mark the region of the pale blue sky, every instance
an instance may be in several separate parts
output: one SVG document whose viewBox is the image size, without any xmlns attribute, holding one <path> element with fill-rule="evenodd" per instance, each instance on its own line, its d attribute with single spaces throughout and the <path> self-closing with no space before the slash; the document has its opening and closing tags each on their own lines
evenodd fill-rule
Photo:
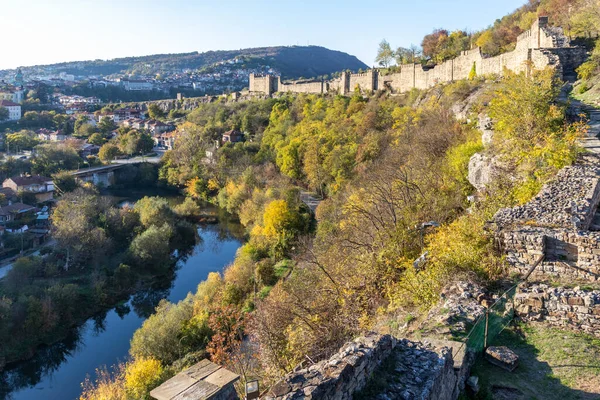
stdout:
<svg viewBox="0 0 600 400">
<path fill-rule="evenodd" d="M 419 44 L 423 36 L 435 28 L 479 30 L 523 4 L 526 0 L 398 0 L 380 1 L 358 0 L 304 0 L 300 1 L 238 0 L 0 0 L 0 28 L 4 35 L 0 47 L 0 69 L 29 65 L 79 60 L 102 59 L 149 54 L 232 49 L 278 45 L 319 45 L 355 55 L 367 64 L 372 66 L 378 43 L 384 37 L 394 46 L 408 46 L 412 43 Z"/>
</svg>

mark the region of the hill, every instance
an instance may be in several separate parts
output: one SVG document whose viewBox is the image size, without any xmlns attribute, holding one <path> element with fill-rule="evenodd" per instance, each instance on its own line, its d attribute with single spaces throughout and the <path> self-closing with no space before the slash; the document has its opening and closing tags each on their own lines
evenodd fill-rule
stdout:
<svg viewBox="0 0 600 400">
<path fill-rule="evenodd" d="M 210 51 L 201 53 L 197 52 L 173 54 L 163 54 L 135 57 L 120 58 L 109 60 L 97 60 L 70 62 L 49 65 L 24 68 L 24 72 L 41 69 L 50 70 L 54 73 L 65 73 L 80 76 L 90 76 L 127 75 L 131 74 L 144 75 L 166 74 L 180 72 L 187 70 L 205 70 L 214 68 L 218 64 L 232 60 L 237 60 L 236 65 L 243 69 L 250 68 L 270 67 L 280 73 L 284 79 L 293 79 L 303 77 L 315 77 L 329 74 L 346 69 L 355 70 L 368 67 L 353 55 L 317 46 L 279 46 L 232 50 Z"/>
</svg>

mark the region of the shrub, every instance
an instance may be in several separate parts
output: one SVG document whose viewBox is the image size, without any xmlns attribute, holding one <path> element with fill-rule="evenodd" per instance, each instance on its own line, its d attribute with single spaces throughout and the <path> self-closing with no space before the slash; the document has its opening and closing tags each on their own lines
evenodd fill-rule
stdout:
<svg viewBox="0 0 600 400">
<path fill-rule="evenodd" d="M 127 364 L 125 370 L 125 378 L 124 385 L 128 395 L 134 399 L 149 399 L 149 392 L 160 383 L 164 371 L 160 361 L 150 358 L 139 358 Z"/>
</svg>

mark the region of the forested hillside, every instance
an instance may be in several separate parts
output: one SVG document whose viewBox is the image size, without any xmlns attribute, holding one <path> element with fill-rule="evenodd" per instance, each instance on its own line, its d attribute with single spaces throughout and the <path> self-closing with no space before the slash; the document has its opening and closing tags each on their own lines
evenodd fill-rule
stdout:
<svg viewBox="0 0 600 400">
<path fill-rule="evenodd" d="M 290 79 L 303 77 L 307 78 L 321 76 L 348 69 L 355 71 L 368 66 L 355 57 L 345 53 L 317 46 L 280 46 L 234 50 L 210 51 L 202 53 L 197 52 L 176 54 L 164 54 L 135 57 L 120 58 L 111 60 L 102 60 L 71 62 L 49 65 L 57 73 L 64 72 L 70 74 L 87 76 L 94 75 L 129 74 L 154 75 L 174 71 L 180 71 L 184 69 L 200 69 L 209 67 L 217 63 L 238 58 L 249 68 L 257 66 L 268 66 L 281 72 L 283 78 Z"/>
</svg>

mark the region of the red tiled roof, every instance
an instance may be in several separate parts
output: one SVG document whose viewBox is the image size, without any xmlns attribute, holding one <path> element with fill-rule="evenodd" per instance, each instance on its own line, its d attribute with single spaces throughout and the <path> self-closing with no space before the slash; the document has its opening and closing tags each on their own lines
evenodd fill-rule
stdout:
<svg viewBox="0 0 600 400">
<path fill-rule="evenodd" d="M 51 178 L 49 178 L 37 175 L 32 175 L 34 176 L 17 176 L 9 178 L 11 180 L 19 186 L 24 186 L 34 184 L 43 184 L 43 183 L 51 181 Z"/>
<path fill-rule="evenodd" d="M 7 107 L 20 106 L 20 104 L 12 102 L 13 101 L 5 100 L 0 100 L 0 106 L 5 107 Z"/>
</svg>

